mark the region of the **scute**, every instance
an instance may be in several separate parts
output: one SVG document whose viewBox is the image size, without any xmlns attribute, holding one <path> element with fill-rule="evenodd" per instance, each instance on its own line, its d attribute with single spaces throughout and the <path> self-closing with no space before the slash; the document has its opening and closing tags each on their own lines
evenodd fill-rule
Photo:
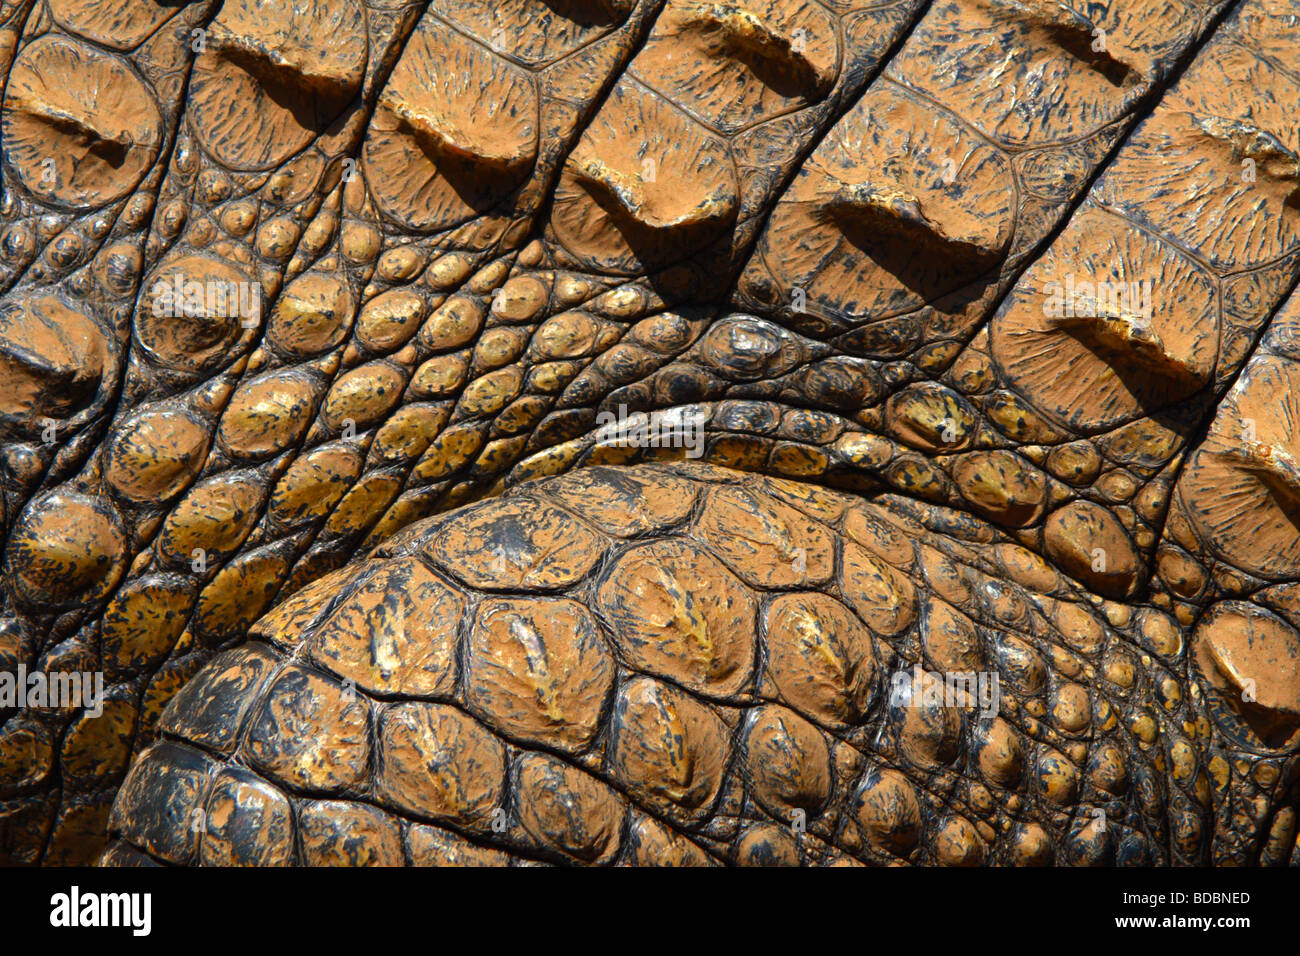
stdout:
<svg viewBox="0 0 1300 956">
<path fill-rule="evenodd" d="M 8 162 L 25 187 L 43 200 L 75 207 L 95 207 L 119 198 L 133 189 L 156 159 L 163 141 L 162 118 L 150 92 L 130 65 L 85 43 L 50 35 L 25 46 L 9 70 L 1 115 Z"/>
</svg>

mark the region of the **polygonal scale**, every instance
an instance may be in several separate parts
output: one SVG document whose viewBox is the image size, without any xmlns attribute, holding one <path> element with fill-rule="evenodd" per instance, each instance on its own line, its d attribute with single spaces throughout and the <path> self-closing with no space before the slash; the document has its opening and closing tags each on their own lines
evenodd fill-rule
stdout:
<svg viewBox="0 0 1300 956">
<path fill-rule="evenodd" d="M 1205 386 L 1211 380 L 1218 349 L 1218 313 L 1215 283 L 1196 265 L 1174 249 L 1102 211 L 1089 208 L 1073 218 L 1058 240 L 1031 266 L 990 325 L 991 352 L 1010 385 L 1079 434 L 1110 428 L 1143 414 L 1149 415 Z"/>
<path fill-rule="evenodd" d="M 1218 270 L 1241 269 L 1269 262 L 1295 250 L 1300 240 L 1300 134 L 1293 120 L 1300 107 L 1300 91 L 1294 81 L 1248 47 L 1225 47 L 1203 65 L 1195 83 L 1178 83 L 1122 159 L 1108 172 L 1097 194 L 1100 201 L 1173 239 Z M 1216 93 L 1221 90 L 1236 91 L 1229 105 Z M 1148 198 L 1136 203 L 1137 194 Z"/>
<path fill-rule="evenodd" d="M 162 24 L 175 15 L 179 4 L 165 0 L 136 0 L 128 4 L 106 4 L 93 0 L 49 0 L 48 6 L 56 22 L 65 29 L 90 40 L 121 50 L 131 49 L 149 38 Z"/>
<path fill-rule="evenodd" d="M 539 66 L 551 63 L 578 50 L 624 23 L 636 5 L 631 0 L 489 0 L 434 0 L 430 9 L 459 26 L 494 51 L 504 54 L 529 66 Z"/>
<path fill-rule="evenodd" d="M 1141 797 L 1159 750 L 1128 745 L 1138 737 L 1169 746 L 1175 775 L 1205 759 L 1205 741 L 1181 736 L 1191 711 L 1184 699 L 1150 709 L 1165 669 L 1136 670 L 1128 641 L 1144 641 L 1163 661 L 1176 658 L 1170 618 L 1151 611 L 1114 626 L 1038 558 L 972 526 L 958 536 L 928 530 L 945 512 L 894 502 L 882 507 L 826 492 L 796 498 L 815 518 L 782 501 L 795 488 L 718 469 L 660 466 L 590 471 L 540 482 L 499 502 L 413 526 L 403 540 L 297 594 L 252 630 L 253 642 L 219 656 L 174 702 L 162 720 L 172 738 L 143 754 L 117 801 L 111 828 L 122 842 L 108 862 L 135 848 L 172 863 L 275 859 L 321 862 L 318 829 L 345 828 L 357 859 L 400 861 L 428 844 L 546 862 L 645 863 L 646 840 L 664 841 L 660 862 L 941 864 L 1189 861 L 1206 857 L 1210 838 L 1201 808 L 1171 823 L 1179 845 L 1160 842 L 1165 811 Z M 573 509 L 566 521 L 636 529 L 637 540 L 573 536 L 566 566 L 606 568 L 598 575 L 520 579 L 513 557 L 475 567 L 476 586 L 447 581 L 467 556 L 455 528 L 513 508 L 554 513 L 553 494 Z M 229 807 L 227 778 L 247 771 L 248 798 L 215 833 L 181 834 L 194 808 Z M 1001 697 L 975 686 L 952 697 L 944 682 L 967 671 L 997 676 Z M 1224 668 L 1244 660 L 1233 642 L 1211 635 L 1203 642 Z M 697 503 L 695 520 L 662 508 L 665 486 Z M 299 828 L 250 825 L 283 801 Z M 1109 837 L 1073 822 L 1105 807 Z M 1269 683 L 1259 698 L 1268 707 L 1291 706 L 1284 690 Z M 741 501 L 758 522 L 736 536 L 737 509 Z M 1104 664 L 1105 679 L 1088 686 L 1084 671 Z M 189 783 L 200 772 L 216 782 L 201 792 Z M 376 795 L 374 807 L 351 800 L 356 789 Z"/>
<path fill-rule="evenodd" d="M 359 91 L 367 66 L 368 43 L 365 16 L 360 0 L 332 0 L 287 6 L 267 0 L 230 0 L 206 30 L 206 51 L 196 60 L 190 93 L 193 124 L 198 136 L 212 155 L 232 169 L 263 169 L 275 166 L 305 147 L 331 123 Z"/>
<path fill-rule="evenodd" d="M 890 68 L 890 75 L 928 94 L 995 141 L 1010 146 L 1058 143 L 1095 132 L 1120 117 L 1153 78 L 1162 62 L 1179 51 L 1181 30 L 1204 14 L 1199 5 L 1159 0 L 1105 6 L 1071 5 L 1046 0 L 981 0 L 970 3 L 949 3 L 938 6 Z M 1041 110 L 1042 97 L 1054 98 L 1052 110 Z M 987 82 L 989 72 L 998 75 L 997 83 Z M 949 68 L 959 63 L 970 64 L 962 69 Z"/>
<path fill-rule="evenodd" d="M 1300 364 L 1275 356 L 1261 356 L 1249 363 L 1238 385 L 1227 395 L 1201 447 L 1192 454 L 1177 489 L 1194 526 L 1214 552 L 1245 571 L 1272 579 L 1300 577 L 1300 532 L 1294 520 L 1300 505 L 1300 471 L 1295 463 L 1300 447 L 1297 425 L 1300 419 Z"/>
<path fill-rule="evenodd" d="M 630 72 L 715 130 L 728 135 L 784 111 L 814 102 L 823 97 L 834 83 L 839 57 L 837 29 L 829 14 L 812 0 L 763 0 L 757 3 L 704 0 L 676 0 L 667 4 Z"/>
<path fill-rule="evenodd" d="M 435 21 L 426 19 L 417 29 L 382 92 L 364 149 L 365 171 L 383 211 L 415 229 L 448 228 L 491 208 L 529 174 L 538 151 L 538 96 L 531 76 Z"/>
<path fill-rule="evenodd" d="M 966 127 L 897 88 L 882 84 L 867 93 L 811 156 L 777 206 L 755 254 L 786 297 L 807 303 L 800 310 L 831 328 L 843 329 L 864 320 L 911 310 L 949 293 L 996 267 L 1010 242 L 1014 226 L 1016 189 L 1007 157 L 981 140 Z"/>
<path fill-rule="evenodd" d="M 628 272 L 651 267 L 708 243 L 734 220 L 738 203 L 735 174 L 723 142 L 676 111 L 673 106 L 633 82 L 620 80 L 606 105 L 575 146 L 557 186 L 551 222 L 561 243 L 599 269 Z"/>
</svg>

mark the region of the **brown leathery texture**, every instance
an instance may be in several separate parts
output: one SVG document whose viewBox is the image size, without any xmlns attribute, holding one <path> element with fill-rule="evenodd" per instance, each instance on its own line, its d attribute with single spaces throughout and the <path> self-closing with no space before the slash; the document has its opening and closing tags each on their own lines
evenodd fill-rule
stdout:
<svg viewBox="0 0 1300 956">
<path fill-rule="evenodd" d="M 316 862 L 320 806 L 329 803 L 331 826 L 365 820 L 352 842 L 353 862 L 426 863 L 428 839 L 483 861 L 646 864 L 646 831 L 680 847 L 682 864 L 1151 864 L 1206 861 L 1221 832 L 1211 768 L 1226 744 L 1197 693 L 1177 694 L 1184 658 L 1170 615 L 1098 599 L 1000 532 L 948 509 L 889 495 L 874 501 L 695 463 L 590 469 L 543 480 L 414 526 L 359 564 L 333 573 L 295 595 L 250 630 L 248 644 L 220 654 L 176 697 L 161 721 L 164 740 L 145 753 L 127 779 L 111 820 L 119 854 L 135 852 L 166 862 Z M 554 574 L 545 528 L 502 523 L 497 577 L 464 583 L 462 546 L 491 513 L 524 501 L 536 512 L 562 512 L 576 527 L 564 564 L 591 572 Z M 967 668 L 997 673 L 1005 691 L 997 716 L 928 695 L 927 680 Z M 711 516 L 740 495 L 764 530 L 745 535 L 750 548 L 720 548 Z M 158 834 L 153 820 L 221 819 L 217 833 Z M 668 513 L 638 507 L 663 482 L 674 483 L 685 506 Z M 1295 705 L 1280 676 L 1261 691 L 1257 707 L 1275 714 Z M 1257 630 L 1255 639 L 1295 655 L 1296 633 L 1279 621 Z M 1260 755 L 1250 779 L 1280 778 L 1291 760 Z M 608 519 L 616 507 L 640 517 L 633 533 Z M 258 796 L 230 807 L 232 779 Z M 420 633 L 418 682 L 410 673 L 412 631 Z M 779 580 L 747 581 L 756 567 L 789 575 Z M 416 595 L 407 583 L 417 574 L 430 583 Z M 806 557 L 776 559 L 764 547 Z"/>
<path fill-rule="evenodd" d="M 57 863 L 106 862 L 306 864 L 1287 863 L 1294 855 L 1300 712 L 1300 555 L 1293 326 L 1300 320 L 1300 173 L 1294 0 L 1118 0 L 1106 6 L 1038 0 L 361 0 L 9 1 L 0 4 L 4 164 L 0 216 L 0 475 L 4 525 L 0 671 L 103 672 L 103 715 L 57 706 L 0 709 L 0 860 Z M 925 703 L 926 675 L 998 677 L 997 715 Z M 665 439 L 631 446 L 602 427 L 609 415 Z M 175 299 L 194 282 L 230 298 Z M 1102 280 L 1149 296 L 1105 300 Z"/>
</svg>

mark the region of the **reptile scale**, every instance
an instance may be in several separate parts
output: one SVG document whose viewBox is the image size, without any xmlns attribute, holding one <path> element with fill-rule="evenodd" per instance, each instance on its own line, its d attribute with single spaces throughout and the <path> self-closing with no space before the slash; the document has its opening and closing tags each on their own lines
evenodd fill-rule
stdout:
<svg viewBox="0 0 1300 956">
<path fill-rule="evenodd" d="M 1286 865 L 1300 853 L 1300 59 L 1299 0 L 167 0 L 0 0 L 0 521 L 0 860 L 13 864 Z M 95 700 L 60 697 L 74 676 L 103 681 Z"/>
</svg>

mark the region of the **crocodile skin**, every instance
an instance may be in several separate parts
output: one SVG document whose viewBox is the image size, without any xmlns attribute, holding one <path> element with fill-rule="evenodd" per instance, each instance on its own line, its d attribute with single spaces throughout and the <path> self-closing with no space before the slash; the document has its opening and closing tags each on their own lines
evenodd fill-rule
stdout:
<svg viewBox="0 0 1300 956">
<path fill-rule="evenodd" d="M 1156 864 L 1228 860 L 1236 838 L 1214 795 L 1265 796 L 1289 763 L 1243 758 L 1208 718 L 1201 691 L 1181 694 L 1183 640 L 1171 615 L 1095 598 L 1008 536 L 962 513 L 886 494 L 871 504 L 837 492 L 700 465 L 595 467 L 539 481 L 409 528 L 362 561 L 304 588 L 251 629 L 249 642 L 218 656 L 178 694 L 159 724 L 164 737 L 135 764 L 114 809 L 109 860 L 233 865 L 560 862 L 641 864 Z M 996 674 L 1000 706 L 984 688 L 942 681 L 955 673 Z M 1285 862 L 1286 832 L 1257 847 L 1261 862 Z"/>
<path fill-rule="evenodd" d="M 1300 307 L 1300 97 L 1294 49 L 1300 7 L 1287 0 L 1131 0 L 1100 7 L 1028 0 L 485 3 L 481 0 L 157 3 L 42 0 L 0 8 L 5 183 L 0 228 L 4 569 L 0 670 L 103 671 L 104 709 L 11 709 L 0 715 L 0 856 L 13 861 L 83 862 L 102 850 L 112 862 L 1286 863 L 1294 855 L 1300 715 L 1300 471 L 1290 401 Z M 253 288 L 256 305 L 165 307 L 188 280 Z M 995 687 L 993 703 L 927 705 L 926 691 L 967 674 Z M 662 431 L 669 447 L 637 447 L 602 427 L 609 417 Z M 1092 308 L 1098 281 L 1123 283 L 1135 301 Z"/>
</svg>

